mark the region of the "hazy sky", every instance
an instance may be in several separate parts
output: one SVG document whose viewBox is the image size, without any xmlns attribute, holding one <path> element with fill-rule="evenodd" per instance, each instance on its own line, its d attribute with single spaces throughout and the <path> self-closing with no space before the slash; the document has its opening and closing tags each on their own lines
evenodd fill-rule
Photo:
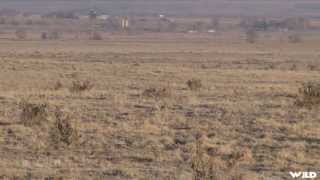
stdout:
<svg viewBox="0 0 320 180">
<path fill-rule="evenodd" d="M 317 15 L 320 11 L 320 2 L 315 0 L 0 0 L 0 8 L 11 8 L 23 11 L 43 13 L 59 10 L 69 10 L 86 11 L 87 9 L 94 8 L 98 9 L 101 13 L 112 14 L 144 14 L 163 13 L 173 15 L 254 15 L 277 16 L 287 15 L 290 16 Z"/>
</svg>

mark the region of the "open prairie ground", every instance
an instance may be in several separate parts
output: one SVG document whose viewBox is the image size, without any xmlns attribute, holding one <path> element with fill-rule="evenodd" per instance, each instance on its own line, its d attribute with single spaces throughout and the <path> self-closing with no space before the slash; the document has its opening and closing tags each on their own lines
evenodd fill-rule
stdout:
<svg viewBox="0 0 320 180">
<path fill-rule="evenodd" d="M 302 95 L 298 92 L 304 82 L 318 80 L 320 76 L 319 71 L 320 41 L 316 40 L 292 44 L 277 41 L 264 43 L 249 44 L 244 42 L 229 42 L 192 38 L 153 38 L 116 36 L 103 41 L 30 41 L 0 40 L 0 179 L 152 179 L 172 179 L 176 180 L 201 179 L 290 179 L 289 171 L 318 171 L 320 166 L 320 123 L 319 110 L 316 105 L 309 108 L 298 105 L 297 100 Z"/>
</svg>

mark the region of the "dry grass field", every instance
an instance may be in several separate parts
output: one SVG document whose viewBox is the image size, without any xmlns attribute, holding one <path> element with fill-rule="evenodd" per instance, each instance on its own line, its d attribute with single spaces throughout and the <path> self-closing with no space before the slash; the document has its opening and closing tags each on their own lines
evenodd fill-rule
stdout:
<svg viewBox="0 0 320 180">
<path fill-rule="evenodd" d="M 296 44 L 273 42 L 250 44 L 243 42 L 219 42 L 212 40 L 189 38 L 173 39 L 116 36 L 103 41 L 34 41 L 0 40 L 0 179 L 80 179 L 132 179 L 203 180 L 216 179 L 220 180 L 290 179 L 289 171 L 300 170 L 319 170 L 320 164 L 320 124 L 319 109 L 316 104 L 306 107 L 297 102 L 302 95 L 299 90 L 304 82 L 316 81 L 320 79 L 319 41 L 307 41 Z"/>
</svg>

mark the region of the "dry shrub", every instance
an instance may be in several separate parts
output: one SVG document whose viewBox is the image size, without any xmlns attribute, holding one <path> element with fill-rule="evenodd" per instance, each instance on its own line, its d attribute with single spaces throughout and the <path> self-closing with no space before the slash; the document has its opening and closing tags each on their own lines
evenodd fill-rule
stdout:
<svg viewBox="0 0 320 180">
<path fill-rule="evenodd" d="M 258 33 L 257 31 L 253 29 L 250 29 L 246 31 L 246 40 L 247 42 L 252 44 L 257 42 L 258 37 Z"/>
<path fill-rule="evenodd" d="M 46 32 L 42 32 L 41 35 L 41 39 L 43 40 L 47 40 L 48 38 L 48 33 Z"/>
<path fill-rule="evenodd" d="M 320 104 L 320 82 L 306 82 L 308 83 L 303 83 L 301 88 L 299 90 L 299 95 L 296 101 L 296 105 L 301 106 L 311 107 Z"/>
<path fill-rule="evenodd" d="M 317 65 L 313 64 L 310 64 L 307 66 L 310 71 L 314 71 L 317 70 Z"/>
<path fill-rule="evenodd" d="M 199 79 L 192 79 L 187 81 L 187 85 L 189 89 L 194 91 L 199 90 L 201 89 L 203 85 L 202 84 L 201 80 Z"/>
<path fill-rule="evenodd" d="M 90 90 L 94 87 L 93 83 L 90 82 L 92 81 L 87 80 L 83 81 L 79 81 L 80 80 L 76 81 L 73 81 L 72 85 L 69 89 L 71 92 L 78 93 L 85 91 L 89 91 Z"/>
<path fill-rule="evenodd" d="M 170 97 L 171 93 L 171 91 L 167 88 L 149 88 L 143 91 L 142 96 L 150 98 L 161 98 Z"/>
<path fill-rule="evenodd" d="M 27 31 L 24 29 L 19 29 L 17 30 L 16 30 L 15 34 L 18 40 L 19 39 L 26 39 L 27 37 Z"/>
<path fill-rule="evenodd" d="M 24 100 L 19 103 L 19 106 L 21 110 L 20 118 L 23 124 L 27 126 L 39 125 L 42 122 L 47 121 L 48 115 L 48 105 L 45 103 L 31 103 L 26 100 Z"/>
<path fill-rule="evenodd" d="M 191 162 L 191 167 L 193 171 L 193 179 L 196 180 L 212 180 L 217 179 L 217 175 L 215 171 L 214 170 L 214 164 L 206 157 L 202 147 L 202 145 L 201 141 L 197 140 L 194 155 Z"/>
<path fill-rule="evenodd" d="M 60 109 L 56 109 L 55 113 L 54 114 L 55 119 L 53 128 L 51 129 L 50 134 L 51 139 L 54 145 L 65 145 L 69 146 L 70 145 L 75 141 L 77 137 L 77 133 L 76 129 L 72 126 L 71 119 L 70 115 L 67 114 L 62 112 Z"/>
<path fill-rule="evenodd" d="M 296 34 L 292 34 L 288 36 L 288 41 L 291 43 L 298 43 L 302 42 L 302 39 L 300 35 L 295 33 Z"/>
<path fill-rule="evenodd" d="M 240 150 L 235 150 L 229 154 L 225 154 L 217 150 L 212 150 L 213 152 L 208 153 L 208 149 L 204 148 L 203 144 L 200 138 L 198 138 L 195 147 L 194 154 L 191 160 L 191 167 L 193 171 L 193 180 L 217 180 L 215 179 L 223 180 L 244 180 L 251 179 L 253 180 L 258 179 L 254 173 L 240 168 L 249 164 L 252 164 L 253 161 L 252 152 L 249 148 L 243 148 Z"/>
<path fill-rule="evenodd" d="M 50 32 L 50 34 L 48 36 L 49 39 L 53 40 L 57 40 L 61 38 L 62 34 L 62 32 L 57 31 L 54 31 Z"/>
<path fill-rule="evenodd" d="M 0 24 L 2 25 L 6 24 L 6 20 L 7 21 L 5 17 L 0 17 Z"/>
<path fill-rule="evenodd" d="M 98 32 L 93 32 L 91 39 L 92 40 L 103 40 L 103 39 L 102 35 Z"/>
<path fill-rule="evenodd" d="M 53 90 L 58 90 L 62 88 L 63 87 L 63 83 L 62 85 L 61 81 L 56 81 L 53 85 Z"/>
<path fill-rule="evenodd" d="M 293 71 L 297 70 L 297 65 L 296 64 L 292 64 L 292 66 L 290 68 L 291 71 Z"/>
<path fill-rule="evenodd" d="M 73 125 L 71 116 L 69 114 L 65 113 L 58 108 L 52 111 L 51 112 L 47 103 L 31 103 L 25 100 L 23 100 L 19 105 L 21 109 L 20 119 L 24 125 L 29 126 L 39 125 L 42 133 L 48 133 L 50 142 L 56 147 L 61 145 L 68 146 L 74 143 L 78 137 L 76 129 Z"/>
</svg>

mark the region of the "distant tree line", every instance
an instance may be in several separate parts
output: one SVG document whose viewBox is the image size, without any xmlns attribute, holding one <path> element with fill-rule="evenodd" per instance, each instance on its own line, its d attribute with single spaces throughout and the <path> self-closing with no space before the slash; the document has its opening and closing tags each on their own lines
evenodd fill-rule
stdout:
<svg viewBox="0 0 320 180">
<path fill-rule="evenodd" d="M 58 11 L 54 12 L 51 12 L 44 15 L 43 16 L 43 17 L 48 18 L 53 18 L 68 19 L 78 19 L 78 17 L 74 12 L 70 11 Z"/>
<path fill-rule="evenodd" d="M 252 29 L 258 31 L 268 31 L 285 29 L 290 30 L 303 30 L 309 28 L 309 23 L 307 19 L 300 17 L 298 18 L 289 18 L 282 20 L 277 20 L 257 19 L 249 19 L 243 20 L 240 24 L 241 27 L 247 29 Z"/>
</svg>

